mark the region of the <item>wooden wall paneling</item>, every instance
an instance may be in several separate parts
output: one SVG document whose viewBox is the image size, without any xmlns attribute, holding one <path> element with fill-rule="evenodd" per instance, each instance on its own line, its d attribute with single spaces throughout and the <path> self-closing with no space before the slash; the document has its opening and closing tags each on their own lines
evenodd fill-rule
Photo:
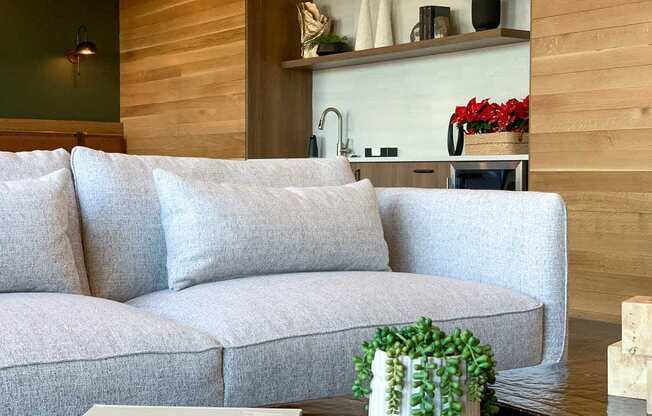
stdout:
<svg viewBox="0 0 652 416">
<path fill-rule="evenodd" d="M 610 0 L 580 0 L 572 2 L 557 0 L 533 0 L 530 165 L 530 190 L 560 193 L 565 198 L 569 214 L 569 265 L 570 307 L 572 316 L 612 321 L 620 321 L 620 301 L 635 295 L 652 295 L 652 145 L 652 1 Z"/>
<path fill-rule="evenodd" d="M 292 71 L 283 69 L 280 64 L 284 60 L 300 58 L 300 36 L 295 0 L 247 0 L 247 36 L 248 40 L 247 63 L 247 158 L 268 158 L 307 157 L 308 140 L 312 133 L 312 73 L 308 71 Z"/>
<path fill-rule="evenodd" d="M 245 69 L 245 0 L 121 0 L 121 116 L 124 123 L 128 153 L 182 156 L 193 156 L 240 159 L 245 157 L 246 74 Z"/>
</svg>

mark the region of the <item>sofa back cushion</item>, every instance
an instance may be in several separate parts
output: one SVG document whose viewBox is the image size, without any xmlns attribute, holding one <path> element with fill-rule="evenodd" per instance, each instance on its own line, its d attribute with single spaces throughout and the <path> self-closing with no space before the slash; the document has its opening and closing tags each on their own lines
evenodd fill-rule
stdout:
<svg viewBox="0 0 652 416">
<path fill-rule="evenodd" d="M 5 152 L 0 152 L 0 181 L 15 181 L 25 179 L 35 179 L 62 169 L 70 170 L 70 154 L 66 151 L 61 149 L 54 151 L 40 151 L 15 153 Z M 89 293 L 80 228 L 80 222 L 77 202 L 72 183 L 68 183 L 69 189 L 66 193 L 68 199 L 67 204 L 68 222 L 67 235 L 72 248 L 76 270 L 80 280 L 80 287 L 83 294 Z"/>
<path fill-rule="evenodd" d="M 273 187 L 286 187 L 335 186 L 355 182 L 349 163 L 346 159 L 228 161 L 228 160 L 109 154 L 85 148 L 75 148 L 72 154 L 72 163 L 80 204 L 84 236 L 87 268 L 92 291 L 94 295 L 119 301 L 124 301 L 168 287 L 165 238 L 161 220 L 161 211 L 152 172 L 158 168 L 189 179 L 237 184 Z"/>
<path fill-rule="evenodd" d="M 277 188 L 188 180 L 162 170 L 156 169 L 154 175 L 162 210 L 162 221 L 166 240 L 168 281 L 170 289 L 179 290 L 200 284 L 242 277 L 286 273 L 330 271 L 386 271 L 389 266 L 388 248 L 384 238 L 376 194 L 369 180 L 341 186 L 297 188 Z"/>
<path fill-rule="evenodd" d="M 71 173 L 66 169 L 62 169 L 41 178 L 0 182 L 0 216 L 2 223 L 0 230 L 0 293 L 21 292 L 50 292 L 78 294 L 82 293 L 80 279 L 75 262 L 72 245 L 68 236 L 70 200 L 74 195 Z"/>
</svg>

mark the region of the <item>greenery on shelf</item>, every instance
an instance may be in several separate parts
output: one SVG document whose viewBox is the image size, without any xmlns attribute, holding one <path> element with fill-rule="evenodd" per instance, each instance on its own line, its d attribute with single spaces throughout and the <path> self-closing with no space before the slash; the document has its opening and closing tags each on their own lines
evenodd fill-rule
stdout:
<svg viewBox="0 0 652 416">
<path fill-rule="evenodd" d="M 336 34 L 322 34 L 322 35 L 315 39 L 315 44 L 331 44 L 346 43 L 348 39 L 346 38 L 348 37 L 343 37 Z"/>
<path fill-rule="evenodd" d="M 386 363 L 386 368 L 388 415 L 399 415 L 402 399 L 402 392 L 406 378 L 405 368 L 399 359 L 400 356 L 407 356 L 415 360 L 415 371 L 413 375 L 413 386 L 416 392 L 409 398 L 412 410 L 411 416 L 435 416 L 433 400 L 434 394 L 437 387 L 441 389 L 442 404 L 445 404 L 442 416 L 459 416 L 462 411 L 461 397 L 465 394 L 460 380 L 462 375 L 462 362 L 466 363 L 468 375 L 466 390 L 471 401 L 481 401 L 483 416 L 492 416 L 497 414 L 499 410 L 496 404 L 495 391 L 488 386 L 495 383 L 495 360 L 490 346 L 480 345 L 480 341 L 469 331 L 456 329 L 449 335 L 433 325 L 432 319 L 422 318 L 416 323 L 400 329 L 387 327 L 378 329 L 373 339 L 362 344 L 362 355 L 354 358 L 357 375 L 353 385 L 354 396 L 359 399 L 371 396 L 372 363 L 377 350 L 384 351 L 389 357 Z M 439 358 L 443 364 L 439 366 L 428 358 Z M 439 377 L 439 383 L 435 384 L 434 375 Z"/>
</svg>

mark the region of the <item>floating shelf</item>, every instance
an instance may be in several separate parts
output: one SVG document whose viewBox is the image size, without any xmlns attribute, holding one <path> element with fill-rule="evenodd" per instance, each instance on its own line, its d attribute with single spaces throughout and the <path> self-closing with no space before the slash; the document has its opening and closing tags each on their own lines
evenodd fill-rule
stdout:
<svg viewBox="0 0 652 416">
<path fill-rule="evenodd" d="M 310 71 L 383 62 L 469 50 L 526 42 L 530 39 L 530 31 L 499 28 L 490 30 L 450 36 L 443 38 L 403 44 L 393 46 L 350 52 L 327 56 L 294 60 L 281 62 L 284 69 L 306 70 Z"/>
</svg>

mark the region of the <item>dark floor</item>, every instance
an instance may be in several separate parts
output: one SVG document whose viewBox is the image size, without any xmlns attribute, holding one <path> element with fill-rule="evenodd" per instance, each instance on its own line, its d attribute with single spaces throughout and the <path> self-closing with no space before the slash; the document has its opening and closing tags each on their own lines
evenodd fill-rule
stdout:
<svg viewBox="0 0 652 416">
<path fill-rule="evenodd" d="M 569 362 L 577 362 L 603 360 L 606 367 L 606 354 L 607 346 L 621 339 L 621 330 L 620 325 L 583 320 L 571 319 L 569 326 L 569 353 L 568 358 Z M 365 416 L 363 405 L 359 402 L 347 397 L 326 399 L 294 404 L 285 407 L 299 408 L 303 410 L 304 416 Z"/>
</svg>

